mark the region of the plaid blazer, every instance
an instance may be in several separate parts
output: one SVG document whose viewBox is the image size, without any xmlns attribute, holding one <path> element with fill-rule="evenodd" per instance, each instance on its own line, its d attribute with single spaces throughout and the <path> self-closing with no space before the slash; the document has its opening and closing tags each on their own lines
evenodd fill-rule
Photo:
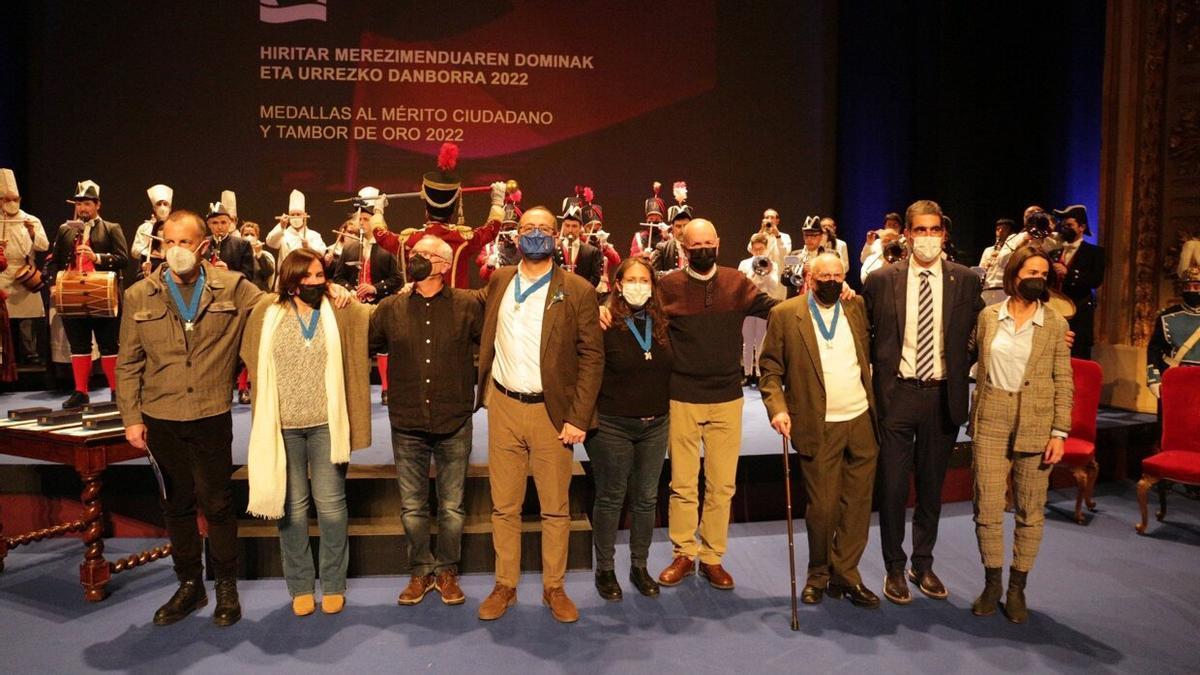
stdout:
<svg viewBox="0 0 1200 675">
<path fill-rule="evenodd" d="M 1022 384 L 1021 397 L 1013 452 L 1043 452 L 1054 428 L 1068 433 L 1071 429 L 1074 386 L 1070 350 L 1065 341 L 1065 334 L 1069 330 L 1067 321 L 1051 307 L 1044 306 L 1044 326 L 1034 326 L 1033 343 Z M 991 353 L 991 345 L 998 331 L 1000 303 L 982 309 L 977 318 L 977 340 L 979 355 L 976 377 L 977 385 L 973 393 L 969 432 L 973 437 L 975 424 L 988 413 L 988 406 L 982 404 L 983 383 L 988 382 L 988 369 Z"/>
</svg>

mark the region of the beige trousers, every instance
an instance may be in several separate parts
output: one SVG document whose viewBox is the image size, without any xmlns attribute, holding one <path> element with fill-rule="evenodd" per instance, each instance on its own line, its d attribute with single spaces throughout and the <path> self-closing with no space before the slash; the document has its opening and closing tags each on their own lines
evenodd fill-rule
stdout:
<svg viewBox="0 0 1200 675">
<path fill-rule="evenodd" d="M 492 389 L 487 396 L 489 449 L 489 481 L 493 506 L 492 518 L 494 547 L 496 554 L 495 582 L 517 588 L 521 569 L 522 513 L 528 474 L 532 473 L 539 500 L 541 515 L 542 576 L 544 588 L 562 587 L 566 568 L 570 530 L 569 493 L 573 461 L 572 449 L 561 443 L 543 404 L 528 404 L 520 402 Z"/>
<path fill-rule="evenodd" d="M 740 451 L 743 397 L 732 401 L 713 404 L 701 404 L 670 401 L 669 455 L 671 462 L 671 474 L 669 508 L 669 533 L 675 556 L 698 557 L 702 563 L 719 564 L 726 550 L 731 501 L 734 494 L 737 465 Z M 699 480 L 702 446 L 705 493 L 702 517 L 699 508 Z"/>
</svg>

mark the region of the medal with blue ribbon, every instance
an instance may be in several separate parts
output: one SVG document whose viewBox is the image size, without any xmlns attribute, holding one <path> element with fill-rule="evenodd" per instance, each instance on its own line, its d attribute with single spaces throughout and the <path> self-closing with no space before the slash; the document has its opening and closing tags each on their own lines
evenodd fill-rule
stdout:
<svg viewBox="0 0 1200 675">
<path fill-rule="evenodd" d="M 816 319 L 817 325 L 822 337 L 825 341 L 827 350 L 833 348 L 832 342 L 835 335 L 840 314 L 840 299 L 834 304 L 834 311 L 830 328 L 826 326 L 813 295 L 810 294 L 808 300 L 811 313 Z"/>
<path fill-rule="evenodd" d="M 300 314 L 298 305 L 295 305 L 297 318 L 305 344 L 305 348 L 310 348 L 316 332 L 320 315 L 319 309 L 313 308 L 311 312 L 307 324 Z"/>
<path fill-rule="evenodd" d="M 645 321 L 644 334 L 638 332 L 635 322 L 632 316 L 625 318 L 625 322 L 630 331 L 640 347 L 643 351 L 645 360 L 652 360 L 652 317 L 646 314 Z"/>
<path fill-rule="evenodd" d="M 165 282 L 174 303 L 184 323 L 185 330 L 189 332 L 194 331 L 194 322 L 198 313 L 201 296 L 206 278 L 204 269 L 201 267 L 190 303 L 185 303 L 179 288 L 173 278 L 173 273 L 169 271 L 164 275 Z"/>
<path fill-rule="evenodd" d="M 521 285 L 521 275 L 519 271 L 514 278 L 514 286 L 515 311 L 519 311 L 523 302 L 531 295 L 543 287 L 549 282 L 553 272 L 553 268 L 536 281 L 526 290 L 522 292 Z"/>
</svg>

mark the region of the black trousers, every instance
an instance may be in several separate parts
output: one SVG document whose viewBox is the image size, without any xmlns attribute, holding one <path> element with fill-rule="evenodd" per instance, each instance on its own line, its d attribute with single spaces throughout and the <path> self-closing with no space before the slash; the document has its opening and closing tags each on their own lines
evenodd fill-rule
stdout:
<svg viewBox="0 0 1200 675">
<path fill-rule="evenodd" d="M 173 551 L 174 569 L 180 581 L 200 578 L 202 574 L 202 540 L 196 521 L 197 503 L 203 511 L 208 525 L 208 535 L 214 577 L 221 578 L 236 576 L 237 558 L 237 524 L 231 485 L 232 463 L 231 458 L 232 424 L 230 411 L 215 416 L 183 422 L 156 419 L 143 415 L 149 449 L 163 476 L 167 497 L 161 504 Z"/>
<path fill-rule="evenodd" d="M 118 352 L 118 340 L 120 329 L 120 317 L 77 317 L 73 318 L 63 317 L 63 324 L 72 355 L 92 355 L 92 339 L 93 333 L 102 356 L 115 356 Z"/>
<path fill-rule="evenodd" d="M 941 494 L 951 452 L 957 439 L 958 427 L 950 422 L 946 387 L 920 388 L 900 382 L 893 400 L 887 401 L 885 417 L 881 421 L 881 442 L 877 478 L 877 493 L 883 558 L 888 572 L 903 571 L 908 560 L 903 547 L 905 533 L 906 505 L 910 489 L 910 474 L 915 484 L 916 500 L 912 529 L 912 567 L 919 572 L 931 569 L 941 510 Z"/>
<path fill-rule="evenodd" d="M 1091 354 L 1094 343 L 1094 318 L 1095 308 L 1093 303 L 1078 303 L 1076 314 L 1068 321 L 1070 330 L 1074 331 L 1076 335 L 1071 351 L 1072 358 L 1091 360 Z"/>
</svg>

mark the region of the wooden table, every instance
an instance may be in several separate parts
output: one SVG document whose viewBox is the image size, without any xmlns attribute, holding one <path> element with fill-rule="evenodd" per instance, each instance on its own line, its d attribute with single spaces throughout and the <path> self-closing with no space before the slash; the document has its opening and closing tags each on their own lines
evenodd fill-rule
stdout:
<svg viewBox="0 0 1200 675">
<path fill-rule="evenodd" d="M 0 453 L 72 466 L 82 478 L 83 486 L 80 500 L 83 507 L 82 518 L 14 536 L 4 536 L 0 525 L 0 573 L 4 568 L 4 560 L 10 548 L 76 532 L 83 532 L 84 559 L 80 566 L 80 581 L 86 601 L 101 602 L 107 595 L 106 587 L 113 574 L 134 568 L 170 555 L 172 547 L 168 544 L 112 561 L 104 557 L 103 527 L 102 474 L 108 465 L 144 457 L 145 453 L 127 444 L 121 427 L 98 435 L 82 437 L 22 426 L 0 428 Z"/>
</svg>

